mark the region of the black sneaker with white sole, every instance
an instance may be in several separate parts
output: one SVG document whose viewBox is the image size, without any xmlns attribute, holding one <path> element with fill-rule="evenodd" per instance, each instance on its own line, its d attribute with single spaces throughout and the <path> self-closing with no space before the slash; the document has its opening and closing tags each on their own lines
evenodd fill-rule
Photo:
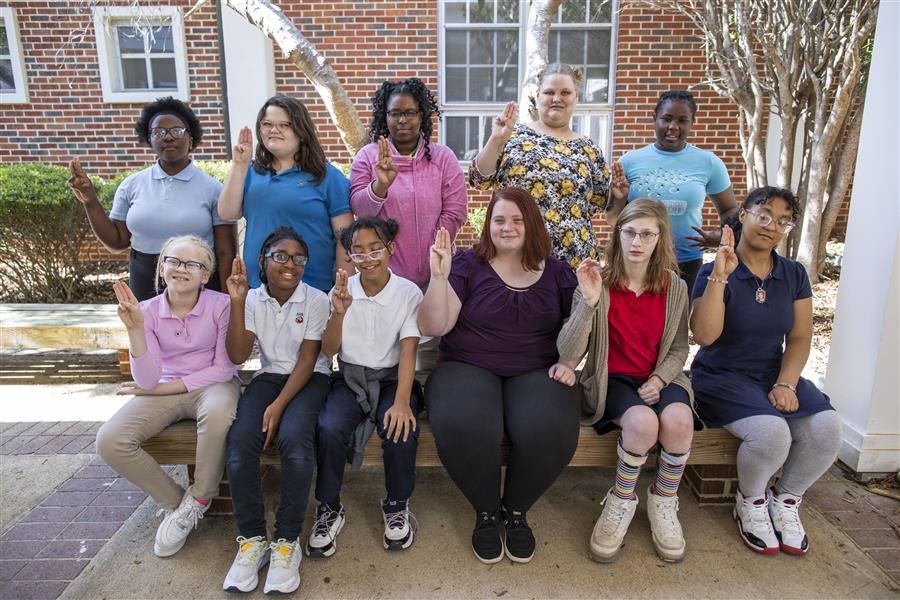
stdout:
<svg viewBox="0 0 900 600">
<path fill-rule="evenodd" d="M 311 557 L 330 557 L 336 552 L 336 538 L 345 524 L 345 510 L 342 503 L 338 510 L 334 510 L 324 503 L 320 503 L 316 510 L 316 518 L 306 548 L 307 555 Z"/>
<path fill-rule="evenodd" d="M 475 527 L 472 534 L 472 542 L 473 550 L 478 560 L 486 564 L 493 564 L 498 562 L 502 559 L 504 551 L 503 538 L 503 528 L 499 509 L 493 513 L 482 512 L 477 514 Z"/>
<path fill-rule="evenodd" d="M 535 539 L 532 531 L 526 520 L 526 513 L 517 513 L 504 509 L 503 511 L 506 534 L 505 543 L 505 552 L 507 557 L 514 562 L 523 563 L 527 563 L 532 559 L 535 549 Z"/>
</svg>

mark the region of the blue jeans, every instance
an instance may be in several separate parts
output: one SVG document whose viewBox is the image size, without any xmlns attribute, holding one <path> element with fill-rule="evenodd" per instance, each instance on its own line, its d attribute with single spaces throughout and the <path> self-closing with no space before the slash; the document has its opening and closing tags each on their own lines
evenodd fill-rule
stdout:
<svg viewBox="0 0 900 600">
<path fill-rule="evenodd" d="M 261 431 L 263 415 L 266 409 L 276 398 L 287 380 L 288 375 L 262 374 L 253 379 L 240 398 L 236 416 L 228 435 L 226 465 L 239 534 L 247 538 L 258 536 L 267 537 L 259 460 L 266 434 Z M 329 376 L 314 372 L 311 379 L 294 397 L 283 412 L 275 439 L 282 466 L 281 500 L 276 516 L 274 539 L 296 540 L 301 533 L 313 474 L 316 420 L 329 391 Z"/>
<path fill-rule="evenodd" d="M 341 378 L 335 378 L 326 402 L 318 417 L 318 436 L 316 498 L 319 502 L 331 502 L 339 497 L 351 438 L 356 428 L 366 417 L 355 395 Z M 406 441 L 394 442 L 385 438 L 384 415 L 394 403 L 397 387 L 397 382 L 384 382 L 381 387 L 379 404 L 375 412 L 376 432 L 382 439 L 386 491 L 389 498 L 396 501 L 406 501 L 412 495 L 415 484 L 415 464 L 418 436 L 418 428 L 409 435 Z M 417 383 L 414 382 L 410 400 L 410 408 L 415 416 L 421 411 L 421 402 Z"/>
</svg>

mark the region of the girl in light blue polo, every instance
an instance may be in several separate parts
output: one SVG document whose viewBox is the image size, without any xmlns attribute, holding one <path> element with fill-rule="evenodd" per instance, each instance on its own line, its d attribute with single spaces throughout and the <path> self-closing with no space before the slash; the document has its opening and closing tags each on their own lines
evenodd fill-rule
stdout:
<svg viewBox="0 0 900 600">
<path fill-rule="evenodd" d="M 353 223 L 349 200 L 349 181 L 338 169 L 327 161 L 308 111 L 299 100 L 277 94 L 266 101 L 256 117 L 256 133 L 259 143 L 251 164 L 252 135 L 248 126 L 241 129 L 237 145 L 233 149 L 233 164 L 219 199 L 219 215 L 227 219 L 237 219 L 244 215 L 247 221 L 243 253 L 250 288 L 261 284 L 257 258 L 264 239 L 278 226 L 288 226 L 296 230 L 309 245 L 309 255 L 314 258 L 306 267 L 302 281 L 315 288 L 328 292 L 332 286 L 336 267 L 349 268 L 346 252 L 339 243 L 339 232 Z"/>
</svg>

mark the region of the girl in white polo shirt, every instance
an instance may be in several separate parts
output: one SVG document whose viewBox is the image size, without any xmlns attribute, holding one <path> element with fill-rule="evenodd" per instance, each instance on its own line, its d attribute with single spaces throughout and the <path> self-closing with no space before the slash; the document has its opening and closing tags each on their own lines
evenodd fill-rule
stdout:
<svg viewBox="0 0 900 600">
<path fill-rule="evenodd" d="M 307 550 L 310 555 L 328 557 L 336 551 L 335 539 L 345 523 L 345 510 L 339 499 L 345 465 L 349 458 L 355 467 L 361 463 L 363 449 L 375 429 L 383 440 L 385 481 L 387 497 L 381 501 L 384 523 L 383 548 L 391 550 L 406 549 L 413 543 L 414 533 L 408 502 L 414 488 L 417 439 L 416 416 L 421 408 L 421 392 L 414 380 L 416 350 L 420 335 L 416 320 L 422 294 L 417 285 L 391 272 L 388 266 L 399 225 L 394 221 L 364 216 L 341 232 L 341 242 L 358 271 L 351 277 L 339 269 L 335 287 L 331 290 L 332 313 L 322 339 L 322 350 L 328 356 L 338 355 L 340 371 L 333 376 L 332 387 L 318 420 L 316 499 L 319 503 Z"/>
<path fill-rule="evenodd" d="M 308 245 L 294 229 L 280 226 L 262 244 L 259 259 L 261 286 L 248 291 L 247 269 L 241 258 L 235 258 L 227 286 L 231 302 L 231 315 L 226 344 L 230 360 L 242 364 L 249 356 L 255 341 L 259 344 L 262 368 L 256 372 L 239 400 L 236 417 L 228 436 L 226 465 L 239 535 L 239 550 L 223 584 L 225 591 L 250 592 L 258 586 L 258 569 L 270 562 L 264 592 L 291 593 L 300 586 L 299 566 L 302 556 L 299 539 L 306 511 L 314 464 L 314 442 L 317 417 L 329 390 L 330 363 L 320 352 L 322 335 L 328 318 L 329 308 L 326 294 L 301 282 L 309 257 Z M 273 541 L 268 542 L 260 477 L 260 452 L 272 442 L 278 449 L 282 467 L 281 502 L 276 514 Z"/>
</svg>

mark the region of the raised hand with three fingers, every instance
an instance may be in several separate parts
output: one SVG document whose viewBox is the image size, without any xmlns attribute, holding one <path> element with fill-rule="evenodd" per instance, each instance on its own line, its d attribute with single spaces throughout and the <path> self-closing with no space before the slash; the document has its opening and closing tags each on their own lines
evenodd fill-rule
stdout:
<svg viewBox="0 0 900 600">
<path fill-rule="evenodd" d="M 612 199 L 618 201 L 626 201 L 630 191 L 630 183 L 626 177 L 622 166 L 619 160 L 615 160 L 612 165 L 610 182 L 609 187 L 609 191 Z"/>
<path fill-rule="evenodd" d="M 378 196 L 382 197 L 386 196 L 388 190 L 394 181 L 397 175 L 397 169 L 393 162 L 390 151 L 390 143 L 387 138 L 383 137 L 378 140 L 378 160 L 376 164 L 376 179 L 373 185 L 373 190 Z"/>
<path fill-rule="evenodd" d="M 587 258 L 580 263 L 576 271 L 576 276 L 581 293 L 584 300 L 589 306 L 596 306 L 602 294 L 603 288 L 603 283 L 600 268 L 600 263 L 594 259 Z"/>
<path fill-rule="evenodd" d="M 251 160 L 253 152 L 253 140 L 252 133 L 249 127 L 245 126 L 240 129 L 237 144 L 233 146 L 232 155 L 233 163 L 245 166 L 248 165 Z"/>
<path fill-rule="evenodd" d="M 226 286 L 228 294 L 232 301 L 237 301 L 243 303 L 246 299 L 249 289 L 246 266 L 241 257 L 236 256 L 233 260 L 231 274 L 226 281 Z"/>
<path fill-rule="evenodd" d="M 451 270 L 452 260 L 451 238 L 449 233 L 443 226 L 436 232 L 435 241 L 430 250 L 430 265 L 432 278 L 441 279 L 447 279 Z"/>
<path fill-rule="evenodd" d="M 138 330 L 143 331 L 143 327 L 144 321 L 139 302 L 125 282 L 121 281 L 113 282 L 113 290 L 119 303 L 117 312 L 120 319 L 128 330 Z"/>
<path fill-rule="evenodd" d="M 510 101 L 505 106 L 502 112 L 493 121 L 491 135 L 490 137 L 500 142 L 500 145 L 504 145 L 513 136 L 517 115 L 517 105 L 515 101 Z"/>
<path fill-rule="evenodd" d="M 71 159 L 69 166 L 71 176 L 67 182 L 77 200 L 83 204 L 87 204 L 98 200 L 97 193 L 92 182 L 79 163 L 78 159 Z"/>
<path fill-rule="evenodd" d="M 718 247 L 714 264 L 712 271 L 712 277 L 722 280 L 727 280 L 728 276 L 738 267 L 738 258 L 734 248 L 735 244 L 735 240 L 734 233 L 728 225 L 722 227 L 721 241 Z"/>
<path fill-rule="evenodd" d="M 334 312 L 340 315 L 344 315 L 352 303 L 352 296 L 348 290 L 348 273 L 343 269 L 338 269 L 334 288 L 332 291 L 332 304 Z"/>
</svg>

